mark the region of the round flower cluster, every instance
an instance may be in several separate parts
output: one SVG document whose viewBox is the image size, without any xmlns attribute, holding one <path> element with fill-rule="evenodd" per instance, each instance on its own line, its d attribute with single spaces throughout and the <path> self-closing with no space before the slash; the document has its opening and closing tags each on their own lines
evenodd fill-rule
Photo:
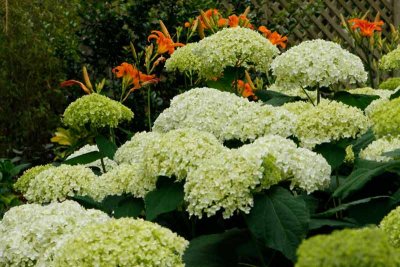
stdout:
<svg viewBox="0 0 400 267">
<path fill-rule="evenodd" d="M 370 124 L 368 118 L 364 115 L 362 111 L 357 108 L 349 106 L 339 102 L 334 101 L 322 100 L 320 104 L 315 107 L 310 108 L 301 113 L 298 117 L 296 122 L 294 134 L 300 141 L 302 146 L 308 148 L 313 148 L 315 145 L 343 138 L 356 137 L 362 134 L 368 130 Z"/>
<path fill-rule="evenodd" d="M 347 229 L 339 231 L 335 231 L 329 235 L 318 235 L 310 238 L 302 242 L 297 251 L 298 259 L 295 267 L 362 267 L 396 267 L 400 266 L 400 251 L 391 246 L 385 233 L 379 229 L 375 228 L 364 228 L 362 229 Z"/>
<path fill-rule="evenodd" d="M 256 140 L 254 143 L 220 153 L 203 160 L 199 166 L 188 173 L 185 185 L 185 199 L 188 203 L 188 213 L 202 218 L 203 212 L 208 216 L 213 216 L 218 210 L 223 210 L 223 216 L 227 218 L 237 211 L 249 212 L 253 204 L 253 192 L 268 188 L 284 179 L 290 179 L 293 187 L 299 187 L 310 193 L 315 190 L 324 188 L 329 185 L 331 169 L 329 165 L 323 157 L 313 152 L 303 148 L 298 148 L 294 142 L 279 136 L 270 135 Z"/>
<path fill-rule="evenodd" d="M 160 114 L 154 124 L 153 130 L 157 132 L 167 132 L 174 129 L 185 128 L 194 128 L 198 130 L 213 133 L 220 141 L 229 140 L 239 140 L 243 141 L 254 140 L 259 137 L 268 134 L 276 134 L 287 137 L 292 134 L 295 117 L 285 109 L 248 101 L 248 100 L 227 92 L 222 92 L 218 90 L 209 88 L 196 88 L 177 96 L 172 99 L 170 107 Z"/>
<path fill-rule="evenodd" d="M 104 213 L 97 210 L 86 210 L 74 201 L 66 201 L 62 203 L 53 203 L 46 206 L 42 206 L 37 204 L 27 204 L 10 209 L 4 216 L 3 220 L 0 223 L 0 266 L 36 266 L 44 267 L 49 266 L 54 254 L 65 241 L 74 234 L 79 232 L 84 226 L 107 221 L 110 218 Z"/>
<path fill-rule="evenodd" d="M 328 87 L 339 82 L 365 82 L 367 79 L 367 74 L 364 69 L 361 59 L 345 50 L 339 45 L 333 42 L 316 39 L 318 40 L 306 41 L 286 51 L 286 52 L 275 58 L 271 65 L 272 72 L 276 77 L 276 84 L 287 88 L 294 87 Z"/>
<path fill-rule="evenodd" d="M 25 195 L 29 187 L 30 182 L 40 173 L 52 167 L 51 163 L 46 165 L 41 165 L 33 167 L 25 171 L 22 176 L 20 176 L 14 185 L 15 189 Z"/>
<path fill-rule="evenodd" d="M 282 107 L 289 111 L 290 112 L 298 116 L 300 115 L 305 111 L 313 108 L 314 107 L 310 102 L 300 101 L 297 101 L 293 102 L 285 103 Z"/>
<path fill-rule="evenodd" d="M 395 247 L 400 248 L 400 224 L 399 226 L 400 218 L 400 206 L 395 209 L 391 211 L 388 215 L 386 215 L 380 223 L 380 228 L 386 233 L 389 238 L 390 243 Z"/>
<path fill-rule="evenodd" d="M 93 129 L 108 127 L 115 128 L 120 122 L 125 120 L 129 121 L 134 117 L 133 112 L 128 108 L 120 103 L 105 96 L 94 93 L 92 94 L 83 96 L 72 103 L 65 109 L 63 122 L 68 126 L 79 130 L 81 128 L 88 124 Z"/>
<path fill-rule="evenodd" d="M 182 259 L 183 254 L 188 245 L 187 241 L 169 230 L 154 223 L 138 219 L 125 218 L 123 219 L 111 219 L 104 223 L 89 225 L 77 234 L 67 240 L 64 244 L 57 252 L 54 258 L 53 265 L 57 267 L 79 266 L 83 267 L 88 266 L 118 266 L 122 267 L 135 266 L 145 266 L 152 267 L 158 266 L 175 267 L 184 266 Z"/>
<path fill-rule="evenodd" d="M 391 70 L 395 70 L 400 69 L 400 47 L 399 45 L 396 49 L 383 56 L 382 57 L 380 61 L 380 68 L 387 71 Z"/>
<path fill-rule="evenodd" d="M 369 115 L 373 123 L 373 130 L 376 136 L 380 137 L 388 135 L 389 136 L 396 136 L 400 135 L 400 98 L 396 98 L 389 101 L 383 104 L 383 103 L 375 107 Z"/>
<path fill-rule="evenodd" d="M 274 46 L 269 40 L 257 32 L 247 28 L 235 27 L 233 28 L 226 28 L 214 34 L 199 41 L 198 44 L 193 47 L 192 51 L 197 57 L 200 63 L 199 66 L 199 75 L 207 79 L 211 79 L 220 76 L 224 69 L 229 66 L 234 67 L 239 65 L 246 68 L 254 67 L 259 72 L 267 73 L 273 58 L 279 54 L 279 49 Z"/>
<path fill-rule="evenodd" d="M 201 70 L 200 63 L 200 59 L 193 53 L 193 49 L 195 49 L 198 45 L 197 41 L 196 43 L 189 43 L 183 47 L 179 47 L 171 56 L 171 57 L 167 59 L 165 63 L 165 67 L 167 71 L 174 71 L 176 70 L 180 72 L 190 74 L 197 73 Z"/>
<path fill-rule="evenodd" d="M 96 181 L 97 177 L 90 169 L 83 166 L 77 165 L 73 166 L 69 165 L 62 165 L 58 167 L 52 167 L 39 173 L 29 182 L 29 186 L 24 196 L 29 202 L 42 203 L 46 203 L 65 200 L 68 196 L 81 195 L 86 195 L 90 192 L 90 188 L 94 183 Z"/>
<path fill-rule="evenodd" d="M 97 201 L 102 201 L 106 196 L 113 195 L 121 195 L 125 193 L 131 194 L 135 197 L 144 198 L 146 194 L 156 188 L 157 176 L 151 176 L 146 174 L 142 164 L 132 163 L 134 164 L 122 163 L 114 168 L 110 171 L 98 177 L 96 181 L 89 190 L 88 195 Z"/>
<path fill-rule="evenodd" d="M 85 145 L 78 150 L 73 153 L 69 156 L 68 155 L 67 160 L 70 159 L 74 158 L 78 156 L 92 152 L 98 152 L 99 150 L 97 146 L 98 145 Z M 104 166 L 105 166 L 105 170 L 108 171 L 112 169 L 117 165 L 116 162 L 106 157 L 107 158 L 103 158 Z M 89 167 L 96 167 L 103 171 L 101 160 L 100 159 L 93 162 L 84 165 L 84 166 Z"/>
<path fill-rule="evenodd" d="M 400 138 L 398 137 L 391 137 L 393 138 L 383 137 L 385 138 L 381 138 L 374 141 L 365 148 L 361 150 L 359 156 L 363 159 L 380 162 L 386 162 L 392 160 L 392 158 L 388 156 L 383 156 L 382 154 L 386 152 L 392 151 L 398 149 L 400 149 Z"/>
<path fill-rule="evenodd" d="M 395 90 L 399 88 L 400 86 L 400 78 L 398 77 L 392 77 L 394 78 L 390 78 L 381 83 L 379 86 L 380 89 L 391 90 Z"/>
</svg>

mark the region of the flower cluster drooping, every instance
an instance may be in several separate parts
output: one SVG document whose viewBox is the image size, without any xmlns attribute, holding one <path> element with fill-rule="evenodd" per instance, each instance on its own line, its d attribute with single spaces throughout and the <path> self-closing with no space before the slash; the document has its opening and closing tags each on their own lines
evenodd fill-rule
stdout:
<svg viewBox="0 0 400 267">
<path fill-rule="evenodd" d="M 400 217 L 400 206 L 390 212 L 389 214 L 384 217 L 380 223 L 380 228 L 386 233 L 389 238 L 390 243 L 395 247 L 400 248 L 400 229 L 399 225 Z"/>
<path fill-rule="evenodd" d="M 396 49 L 390 52 L 382 57 L 380 63 L 380 68 L 387 71 L 400 69 L 400 47 L 399 45 Z"/>
<path fill-rule="evenodd" d="M 378 105 L 371 111 L 369 115 L 373 123 L 373 130 L 375 135 L 379 137 L 388 136 L 392 136 L 394 137 L 400 135 L 400 98 L 396 98 L 394 99 Z"/>
<path fill-rule="evenodd" d="M 392 151 L 398 149 L 400 149 L 400 138 L 398 137 L 384 137 L 374 141 L 365 148 L 364 149 L 360 151 L 360 158 L 373 161 L 382 162 L 386 162 L 394 159 L 389 156 L 382 155 L 383 153 Z"/>
<path fill-rule="evenodd" d="M 65 200 L 67 197 L 77 195 L 85 195 L 89 194 L 91 186 L 95 183 L 97 177 L 90 169 L 80 165 L 70 166 L 72 165 L 62 165 L 58 167 L 52 167 L 39 173 L 33 178 L 30 180 L 29 185 L 24 196 L 29 202 L 42 203 L 46 203 Z"/>
<path fill-rule="evenodd" d="M 42 206 L 37 204 L 27 204 L 10 209 L 5 215 L 0 224 L 0 266 L 20 266 L 18 267 L 30 266 L 45 267 L 52 266 L 50 263 L 54 255 L 66 240 L 74 234 L 79 233 L 84 226 L 107 221 L 110 218 L 104 213 L 97 210 L 86 210 L 74 201 L 66 201 L 62 203 L 53 203 L 46 206 Z"/>
<path fill-rule="evenodd" d="M 292 114 L 285 109 L 248 101 L 248 100 L 237 96 L 233 94 L 209 88 L 196 88 L 177 96 L 172 99 L 170 107 L 160 114 L 154 124 L 153 130 L 157 132 L 167 132 L 174 129 L 185 128 L 191 128 L 212 133 L 221 141 L 228 140 L 242 140 L 240 141 L 254 140 L 259 137 L 268 134 L 277 134 L 286 137 L 292 135 L 295 119 Z"/>
<path fill-rule="evenodd" d="M 391 246 L 384 232 L 377 228 L 365 228 L 361 229 L 348 229 L 336 231 L 329 235 L 318 235 L 303 241 L 297 251 L 298 259 L 295 267 L 361 267 L 395 267 L 400 266 L 400 251 Z"/>
<path fill-rule="evenodd" d="M 98 266 L 118 266 L 122 267 L 135 266 L 143 266 L 154 267 L 158 266 L 179 267 L 183 267 L 182 257 L 184 252 L 188 245 L 188 241 L 180 237 L 168 229 L 160 226 L 154 223 L 138 219 L 125 218 L 123 219 L 111 219 L 105 223 L 93 224 L 86 227 L 77 234 L 67 240 L 63 246 L 57 252 L 53 260 L 54 267 L 83 266 L 93 266 L 93 262 Z"/>
<path fill-rule="evenodd" d="M 349 106 L 339 102 L 333 101 L 323 100 L 320 104 L 314 107 L 305 106 L 305 104 L 300 104 L 306 107 L 308 107 L 298 116 L 295 125 L 294 135 L 300 140 L 301 146 L 308 148 L 313 148 L 315 145 L 323 143 L 351 137 L 354 138 L 362 134 L 368 130 L 370 124 L 368 118 L 364 115 L 362 111 L 357 108 Z"/>
<path fill-rule="evenodd" d="M 276 84 L 287 88 L 294 87 L 310 88 L 317 87 L 328 87 L 339 82 L 365 82 L 367 79 L 367 74 L 364 69 L 362 62 L 360 58 L 350 53 L 339 45 L 333 42 L 316 39 L 318 40 L 306 41 L 296 46 L 291 48 L 284 53 L 274 59 L 271 65 L 271 69 L 276 77 Z"/>
<path fill-rule="evenodd" d="M 129 121 L 134 117 L 133 112 L 128 108 L 120 103 L 105 96 L 94 93 L 92 94 L 83 96 L 70 104 L 66 109 L 63 116 L 64 116 L 63 120 L 64 124 L 72 128 L 79 129 L 88 125 L 90 128 L 95 129 L 107 127 L 114 128 L 122 121 Z"/>
</svg>

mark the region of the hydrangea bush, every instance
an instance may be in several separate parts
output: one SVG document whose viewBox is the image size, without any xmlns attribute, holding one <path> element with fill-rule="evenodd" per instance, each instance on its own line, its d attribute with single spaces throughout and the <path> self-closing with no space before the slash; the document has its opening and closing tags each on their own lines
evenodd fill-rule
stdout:
<svg viewBox="0 0 400 267">
<path fill-rule="evenodd" d="M 380 224 L 380 228 L 387 234 L 389 238 L 389 242 L 396 248 L 400 248 L 400 229 L 399 225 L 400 215 L 400 207 L 395 208 L 397 209 L 392 210 L 389 214 L 384 217 Z"/>
<path fill-rule="evenodd" d="M 380 63 L 380 67 L 381 69 L 389 71 L 390 70 L 396 70 L 400 68 L 400 46 L 397 47 L 397 48 L 385 55 L 381 58 Z"/>
<path fill-rule="evenodd" d="M 370 117 L 373 123 L 373 128 L 375 135 L 380 137 L 385 136 L 396 136 L 400 134 L 400 118 L 399 114 L 400 110 L 400 98 L 396 98 L 380 105 L 376 106 L 370 114 Z"/>
</svg>

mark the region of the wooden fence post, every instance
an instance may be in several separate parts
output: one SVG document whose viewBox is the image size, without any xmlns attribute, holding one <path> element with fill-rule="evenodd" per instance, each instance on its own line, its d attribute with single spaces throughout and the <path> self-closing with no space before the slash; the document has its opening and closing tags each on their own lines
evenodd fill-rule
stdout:
<svg viewBox="0 0 400 267">
<path fill-rule="evenodd" d="M 395 27 L 398 27 L 400 24 L 400 0 L 392 0 L 393 2 L 393 23 Z"/>
</svg>

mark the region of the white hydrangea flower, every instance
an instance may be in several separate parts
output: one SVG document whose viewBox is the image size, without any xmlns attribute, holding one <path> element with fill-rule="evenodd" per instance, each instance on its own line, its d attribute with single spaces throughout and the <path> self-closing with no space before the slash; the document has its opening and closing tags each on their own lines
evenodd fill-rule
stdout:
<svg viewBox="0 0 400 267">
<path fill-rule="evenodd" d="M 29 202 L 42 203 L 46 203 L 65 200 L 67 197 L 77 195 L 87 195 L 90 191 L 91 186 L 93 185 L 98 177 L 89 168 L 78 165 L 73 166 L 69 165 L 61 165 L 57 167 L 51 167 L 48 169 L 41 172 L 30 181 L 28 190 L 24 196 Z"/>
<path fill-rule="evenodd" d="M 233 67 L 239 65 L 247 68 L 254 67 L 256 71 L 267 73 L 273 58 L 274 57 L 279 54 L 279 49 L 274 46 L 270 41 L 259 33 L 247 28 L 235 27 L 233 28 L 226 28 L 218 32 L 199 41 L 191 50 L 199 60 L 199 75 L 207 79 L 210 79 L 221 75 L 225 68 L 229 66 Z"/>
<path fill-rule="evenodd" d="M 384 156 L 382 155 L 383 153 L 392 151 L 398 149 L 400 149 L 400 137 L 396 136 L 398 137 L 386 137 L 378 139 L 374 141 L 365 148 L 361 150 L 359 156 L 363 159 L 380 162 L 386 162 L 391 160 L 394 159 L 388 156 Z"/>
<path fill-rule="evenodd" d="M 110 218 L 104 213 L 97 210 L 86 210 L 77 203 L 72 201 L 66 201 L 62 203 L 53 203 L 46 206 L 42 206 L 37 204 L 27 204 L 10 209 L 5 215 L 3 219 L 0 223 L 0 266 L 14 266 L 23 267 L 27 266 L 48 267 L 54 255 L 66 240 L 76 233 L 79 233 L 84 226 L 107 221 Z"/>
<path fill-rule="evenodd" d="M 315 145 L 323 143 L 351 137 L 354 138 L 366 132 L 371 124 L 367 117 L 363 113 L 360 109 L 343 104 L 339 102 L 326 100 L 322 99 L 319 105 L 308 109 L 298 115 L 294 133 L 296 137 L 300 140 L 302 146 L 308 148 L 313 148 Z"/>
<path fill-rule="evenodd" d="M 91 145 L 87 144 L 67 157 L 67 160 L 70 159 L 74 158 L 78 156 L 92 152 L 98 152 L 99 150 L 97 146 L 98 145 Z M 103 158 L 103 161 L 105 166 L 105 170 L 108 171 L 115 167 L 117 165 L 116 162 L 106 157 L 107 158 Z M 84 166 L 89 167 L 96 167 L 103 171 L 101 160 L 96 160 L 96 161 L 86 164 L 82 165 Z"/>
<path fill-rule="evenodd" d="M 167 132 L 174 129 L 187 128 L 194 128 L 200 131 L 204 131 L 212 133 L 221 141 L 234 139 L 243 141 L 254 140 L 259 137 L 268 134 L 277 134 L 286 137 L 291 135 L 293 131 L 295 119 L 292 114 L 285 109 L 280 107 L 274 107 L 256 102 L 251 102 L 246 99 L 227 92 L 222 92 L 218 90 L 209 88 L 196 88 L 177 96 L 172 99 L 170 107 L 162 112 L 154 123 L 153 130 L 156 132 Z"/>
<path fill-rule="evenodd" d="M 352 83 L 359 82 L 365 82 L 367 79 L 367 74 L 360 58 L 350 53 L 344 49 L 338 44 L 333 42 L 317 39 L 318 40 L 305 41 L 298 45 L 291 48 L 274 59 L 271 65 L 271 69 L 276 77 L 276 84 L 285 88 L 298 87 L 328 87 L 333 84 L 341 82 L 348 82 Z"/>
<path fill-rule="evenodd" d="M 57 252 L 52 263 L 54 267 L 74 267 L 78 266 L 82 267 L 97 266 L 118 266 L 122 267 L 139 266 L 154 267 L 158 266 L 173 267 L 185 267 L 182 258 L 185 250 L 188 246 L 189 242 L 166 228 L 154 223 L 140 219 L 124 218 L 122 219 L 111 219 L 103 223 L 93 224 L 86 227 L 81 231 L 70 238 L 63 245 Z"/>
<path fill-rule="evenodd" d="M 300 115 L 305 111 L 313 108 L 314 107 L 310 102 L 300 101 L 297 101 L 293 102 L 285 103 L 282 107 L 286 109 L 290 112 L 294 114 L 299 116 Z"/>
</svg>

